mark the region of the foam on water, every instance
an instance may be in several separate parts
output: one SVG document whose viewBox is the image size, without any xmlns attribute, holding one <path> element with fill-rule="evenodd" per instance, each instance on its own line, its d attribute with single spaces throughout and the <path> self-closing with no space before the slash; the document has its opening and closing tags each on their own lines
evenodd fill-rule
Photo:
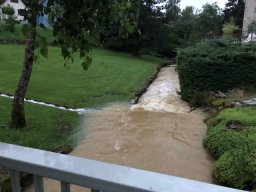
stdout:
<svg viewBox="0 0 256 192">
<path fill-rule="evenodd" d="M 190 109 L 187 104 L 186 102 L 182 101 L 179 97 L 177 93 L 179 90 L 179 83 L 178 76 L 175 70 L 175 66 L 169 66 L 171 67 L 166 67 L 162 68 L 158 75 L 158 78 L 148 87 L 147 91 L 139 100 L 138 104 L 132 106 L 130 110 L 143 110 L 148 111 L 165 112 L 186 113 L 191 110 Z"/>
<path fill-rule="evenodd" d="M 79 114 L 81 114 L 91 111 L 92 111 L 95 109 L 79 108 L 69 108 L 61 106 L 59 106 L 52 104 L 47 103 L 39 101 L 37 101 L 30 99 L 25 99 L 24 98 L 25 102 L 41 105 L 54 108 L 63 110 L 67 111 L 76 112 Z M 13 99 L 15 97 L 13 96 L 8 95 L 4 94 L 0 94 L 1 98 L 2 97 Z"/>
</svg>

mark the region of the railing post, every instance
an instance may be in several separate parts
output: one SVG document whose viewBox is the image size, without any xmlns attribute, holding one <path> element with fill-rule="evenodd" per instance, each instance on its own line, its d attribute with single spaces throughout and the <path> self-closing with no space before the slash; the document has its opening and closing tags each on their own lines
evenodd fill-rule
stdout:
<svg viewBox="0 0 256 192">
<path fill-rule="evenodd" d="M 91 192 L 107 192 L 111 191 L 120 192 L 124 191 L 139 192 L 161 191 L 182 192 L 186 191 L 193 192 L 246 192 L 244 191 L 215 185 L 167 175 L 112 164 L 67 155 L 59 154 L 10 144 L 0 143 L 0 167 L 7 167 L 10 174 L 12 188 L 12 192 L 21 192 L 19 176 L 19 171 L 29 173 L 33 175 L 34 180 L 35 192 L 44 192 L 43 181 L 43 177 L 61 181 L 60 185 L 62 186 L 62 192 L 70 192 L 70 185 L 72 184 L 86 188 L 91 190 Z"/>
<path fill-rule="evenodd" d="M 41 176 L 33 175 L 34 186 L 35 188 L 35 192 L 44 192 L 43 181 L 43 180 Z"/>
<path fill-rule="evenodd" d="M 9 169 L 8 170 L 11 180 L 11 182 L 12 192 L 21 192 L 20 182 L 19 177 L 19 172 L 15 170 Z"/>
<path fill-rule="evenodd" d="M 91 192 L 101 192 L 101 191 L 93 189 L 91 189 Z"/>
<path fill-rule="evenodd" d="M 70 192 L 70 184 L 69 184 L 65 182 L 61 182 L 61 192 Z"/>
</svg>

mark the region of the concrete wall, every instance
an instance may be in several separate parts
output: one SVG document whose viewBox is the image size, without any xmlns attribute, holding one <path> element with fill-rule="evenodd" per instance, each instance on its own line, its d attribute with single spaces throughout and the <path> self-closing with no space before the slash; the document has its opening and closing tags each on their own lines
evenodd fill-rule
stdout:
<svg viewBox="0 0 256 192">
<path fill-rule="evenodd" d="M 243 25 L 243 35 L 246 36 L 248 35 L 248 25 L 254 20 L 256 20 L 256 0 L 245 0 L 245 9 Z"/>
<path fill-rule="evenodd" d="M 24 3 L 20 0 L 18 0 L 17 4 L 16 2 L 11 2 L 11 0 L 7 0 L 0 6 L 3 7 L 8 5 L 8 4 L 12 6 L 15 10 L 15 13 L 17 17 L 17 20 L 23 20 L 23 17 L 18 15 L 18 9 L 24 9 L 25 7 Z M 1 14 L 1 10 L 0 8 L 0 12 Z"/>
</svg>

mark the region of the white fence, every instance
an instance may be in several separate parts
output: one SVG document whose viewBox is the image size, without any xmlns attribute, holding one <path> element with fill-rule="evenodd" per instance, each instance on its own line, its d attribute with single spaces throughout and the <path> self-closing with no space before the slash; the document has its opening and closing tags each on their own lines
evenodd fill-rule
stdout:
<svg viewBox="0 0 256 192">
<path fill-rule="evenodd" d="M 154 192 L 233 192 L 242 192 L 239 190 L 233 189 L 205 183 L 152 172 L 132 168 L 106 163 L 76 157 L 68 155 L 59 154 L 20 146 L 2 143 L 0 141 L 0 167 L 4 167 L 8 169 L 10 174 L 12 186 L 12 192 L 21 192 L 18 175 L 19 171 L 33 174 L 35 188 L 36 192 L 44 192 L 43 178 L 50 178 L 60 181 L 61 192 L 70 192 L 70 184 L 73 184 L 88 188 L 93 192 Z"/>
</svg>

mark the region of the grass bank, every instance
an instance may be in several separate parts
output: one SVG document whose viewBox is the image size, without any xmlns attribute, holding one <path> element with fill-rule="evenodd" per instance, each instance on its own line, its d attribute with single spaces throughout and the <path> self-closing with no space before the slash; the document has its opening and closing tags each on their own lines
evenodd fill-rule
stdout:
<svg viewBox="0 0 256 192">
<path fill-rule="evenodd" d="M 219 113 L 216 117 L 211 118 L 208 122 L 208 130 L 207 135 L 204 141 L 204 145 L 208 152 L 213 155 L 216 159 L 213 170 L 213 177 L 216 183 L 227 186 L 241 189 L 245 189 L 249 190 L 256 189 L 256 185 L 255 181 L 256 177 L 256 107 L 235 107 L 225 109 Z"/>
<path fill-rule="evenodd" d="M 125 54 L 99 49 L 94 50 L 91 54 L 93 61 L 92 65 L 88 71 L 84 71 L 81 66 L 81 61 L 78 56 L 74 56 L 75 60 L 73 64 L 69 63 L 69 69 L 62 66 L 65 62 L 61 56 L 60 51 L 57 47 L 49 47 L 49 59 L 41 58 L 35 64 L 26 97 L 55 104 L 71 107 L 98 107 L 110 102 L 123 101 L 127 101 L 134 97 L 135 92 L 141 89 L 150 78 L 156 71 L 157 64 L 162 61 L 151 57 L 144 57 L 138 58 Z M 16 130 L 8 129 L 8 125 L 10 121 L 11 101 L 0 97 L 0 109 L 1 113 L 0 122 L 0 141 L 49 150 L 55 150 L 61 146 L 71 145 L 69 138 L 72 132 L 74 122 L 77 122 L 78 117 L 76 114 L 46 107 L 26 103 L 26 116 L 28 124 L 27 128 L 23 130 Z M 24 51 L 24 46 L 20 45 L 0 45 L 0 92 L 10 94 L 14 94 L 21 71 Z M 59 135 L 59 129 L 66 128 L 70 129 L 63 135 Z"/>
<path fill-rule="evenodd" d="M 25 103 L 25 107 L 27 123 L 27 127 L 24 129 L 9 129 L 10 118 L 11 104 L 11 99 L 4 98 L 0 97 L 0 142 L 4 142 L 14 144 L 36 148 L 52 151 L 63 153 L 66 153 L 70 152 L 75 144 L 75 140 L 73 135 L 78 124 L 79 118 L 78 114 L 74 112 L 68 112 L 56 109 L 38 105 L 33 104 Z M 9 176 L 7 171 L 0 167 L 0 185 L 3 192 L 7 192 L 11 191 L 10 182 Z M 20 174 L 22 188 L 29 183 L 31 183 L 32 179 L 28 174 Z"/>
<path fill-rule="evenodd" d="M 48 60 L 41 57 L 34 67 L 31 80 L 28 89 L 26 97 L 39 100 L 70 107 L 95 107 L 103 105 L 110 102 L 121 101 L 128 101 L 134 97 L 134 94 L 144 86 L 146 82 L 156 71 L 157 66 L 162 60 L 147 56 L 137 57 L 133 57 L 129 54 L 119 53 L 101 49 L 95 49 L 91 54 L 93 62 L 90 68 L 86 71 L 81 68 L 81 61 L 78 56 L 74 56 L 74 63 L 69 63 L 69 69 L 63 66 L 65 62 L 61 56 L 59 48 L 55 47 L 50 47 Z M 14 94 L 21 71 L 24 54 L 24 46 L 18 45 L 0 45 L 0 92 Z"/>
<path fill-rule="evenodd" d="M 74 144 L 74 140 L 72 136 L 78 124 L 79 119 L 79 115 L 74 112 L 69 112 L 52 108 L 47 107 L 33 104 L 25 103 L 25 108 L 27 123 L 27 127 L 24 129 L 9 129 L 11 106 L 13 100 L 5 98 L 0 97 L 0 113 L 1 111 L 0 120 L 0 141 L 3 142 L 21 145 L 36 148 L 60 152 L 67 152 L 72 148 Z"/>
<path fill-rule="evenodd" d="M 81 66 L 81 61 L 78 56 L 74 56 L 74 63 L 68 63 L 68 67 L 64 68 L 64 61 L 58 47 L 49 47 L 49 59 L 41 58 L 35 64 L 26 97 L 47 102 L 69 107 L 91 107 L 95 108 L 111 102 L 122 101 L 128 101 L 133 98 L 136 92 L 142 89 L 150 78 L 157 70 L 158 64 L 163 61 L 149 56 L 137 57 L 133 57 L 128 54 L 118 53 L 101 49 L 95 49 L 91 54 L 93 62 L 88 71 L 84 71 Z M 25 103 L 25 107 L 27 123 L 27 127 L 21 130 L 9 129 L 11 106 L 11 100 L 9 99 L 0 97 L 0 141 L 3 142 L 15 144 L 47 150 L 61 152 L 67 152 L 72 149 L 74 142 L 73 134 L 75 133 L 79 120 L 78 114 L 33 104 Z M 20 45 L 0 45 L 0 92 L 10 94 L 14 94 L 21 71 L 24 54 L 24 46 Z M 3 191 L 10 191 L 8 173 L 0 168 L 0 184 Z M 25 180 L 22 184 L 27 183 L 27 175 L 20 178 Z M 0 39 L 4 36 L 0 34 Z"/>
<path fill-rule="evenodd" d="M 130 55 L 101 49 L 96 49 L 90 54 L 94 61 L 88 71 L 84 71 L 81 66 L 81 61 L 77 55 L 74 55 L 74 63 L 67 63 L 68 67 L 64 68 L 64 61 L 58 47 L 49 47 L 49 55 L 48 59 L 40 57 L 37 63 L 35 63 L 30 83 L 28 89 L 26 97 L 32 99 L 74 108 L 79 107 L 99 107 L 110 102 L 123 101 L 128 101 L 133 98 L 136 93 L 142 89 L 150 78 L 157 70 L 157 65 L 164 61 L 150 56 L 134 57 Z M 78 114 L 33 104 L 25 103 L 27 126 L 25 129 L 9 129 L 11 106 L 11 99 L 0 98 L 0 142 L 10 143 L 52 151 L 63 152 L 65 153 L 72 149 L 74 142 L 73 134 L 75 133 L 79 120 Z M 0 92 L 13 95 L 15 91 L 21 71 L 24 57 L 24 45 L 13 45 L 0 45 Z M 9 32 L 4 24 L 0 23 L 0 41 L 15 42 L 24 42 L 25 38 L 21 31 L 21 25 L 16 25 L 14 32 Z M 10 191 L 8 172 L 0 168 L 0 182 L 3 192 Z M 53 38 L 50 30 L 44 30 L 39 28 L 38 31 L 40 35 L 47 37 L 47 42 L 52 42 Z M 21 177 L 21 184 L 27 183 L 27 175 Z"/>
</svg>

